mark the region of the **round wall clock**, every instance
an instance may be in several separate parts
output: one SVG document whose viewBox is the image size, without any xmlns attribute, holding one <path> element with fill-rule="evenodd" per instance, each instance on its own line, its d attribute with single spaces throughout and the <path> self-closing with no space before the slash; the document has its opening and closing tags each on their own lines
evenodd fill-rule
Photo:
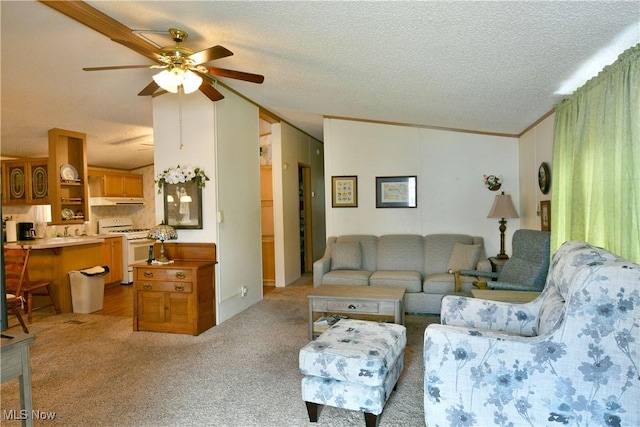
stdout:
<svg viewBox="0 0 640 427">
<path fill-rule="evenodd" d="M 547 194 L 549 190 L 550 186 L 550 172 L 548 164 L 543 162 L 540 166 L 538 172 L 538 181 L 540 190 L 543 194 Z"/>
</svg>

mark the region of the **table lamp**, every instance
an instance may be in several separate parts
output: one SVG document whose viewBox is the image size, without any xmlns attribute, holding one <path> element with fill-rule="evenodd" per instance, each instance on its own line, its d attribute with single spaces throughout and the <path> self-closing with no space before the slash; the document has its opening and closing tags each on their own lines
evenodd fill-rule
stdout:
<svg viewBox="0 0 640 427">
<path fill-rule="evenodd" d="M 500 252 L 495 258 L 505 260 L 509 258 L 504 249 L 505 244 L 506 218 L 518 218 L 518 214 L 516 212 L 510 195 L 505 195 L 503 191 L 501 194 L 496 196 L 492 207 L 487 217 L 490 218 L 501 218 L 499 222 L 500 224 L 499 231 L 500 229 Z"/>
<path fill-rule="evenodd" d="M 165 255 L 164 240 L 176 240 L 178 237 L 176 230 L 172 227 L 163 222 L 160 224 L 155 226 L 149 231 L 148 238 L 156 240 L 160 240 L 161 244 L 161 250 L 159 259 L 157 261 L 160 263 L 167 263 L 170 261 Z"/>
</svg>

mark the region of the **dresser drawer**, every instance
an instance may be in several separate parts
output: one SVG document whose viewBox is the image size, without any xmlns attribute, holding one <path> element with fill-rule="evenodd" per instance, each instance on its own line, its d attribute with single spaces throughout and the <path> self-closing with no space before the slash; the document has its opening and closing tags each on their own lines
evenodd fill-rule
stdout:
<svg viewBox="0 0 640 427">
<path fill-rule="evenodd" d="M 192 281 L 193 275 L 192 270 L 176 269 L 155 269 L 151 268 L 147 269 L 143 268 L 136 268 L 137 274 L 136 280 L 179 280 Z"/>
<path fill-rule="evenodd" d="M 193 287 L 192 283 L 188 282 L 167 282 L 157 281 L 141 280 L 135 282 L 136 290 L 147 291 L 177 292 L 190 293 L 192 292 Z"/>
</svg>

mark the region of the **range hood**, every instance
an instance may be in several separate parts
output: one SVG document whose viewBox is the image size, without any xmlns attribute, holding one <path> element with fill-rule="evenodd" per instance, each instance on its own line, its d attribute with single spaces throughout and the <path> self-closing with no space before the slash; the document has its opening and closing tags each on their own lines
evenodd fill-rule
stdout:
<svg viewBox="0 0 640 427">
<path fill-rule="evenodd" d="M 141 206 L 145 204 L 145 200 L 142 198 L 115 197 L 114 197 L 89 197 L 89 205 L 92 206 Z"/>
</svg>

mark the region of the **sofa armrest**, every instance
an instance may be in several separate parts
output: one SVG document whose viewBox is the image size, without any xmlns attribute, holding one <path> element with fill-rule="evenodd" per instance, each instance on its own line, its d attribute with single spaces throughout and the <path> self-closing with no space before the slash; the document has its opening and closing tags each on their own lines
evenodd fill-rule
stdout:
<svg viewBox="0 0 640 427">
<path fill-rule="evenodd" d="M 313 263 L 313 283 L 315 288 L 321 285 L 323 275 L 329 272 L 331 265 L 331 259 L 329 255 L 325 254 L 324 256 Z"/>
<path fill-rule="evenodd" d="M 472 298 L 462 296 L 448 295 L 443 298 L 441 308 L 441 323 L 444 325 L 461 326 L 521 335 L 522 336 L 533 336 L 537 334 L 538 316 L 540 309 L 540 298 L 528 303 L 512 303 Z"/>
<path fill-rule="evenodd" d="M 504 290 L 525 291 L 536 291 L 541 292 L 544 287 L 544 283 L 542 286 L 534 286 L 504 282 L 494 281 L 496 282 L 487 282 L 487 287 L 490 289 Z"/>
</svg>

